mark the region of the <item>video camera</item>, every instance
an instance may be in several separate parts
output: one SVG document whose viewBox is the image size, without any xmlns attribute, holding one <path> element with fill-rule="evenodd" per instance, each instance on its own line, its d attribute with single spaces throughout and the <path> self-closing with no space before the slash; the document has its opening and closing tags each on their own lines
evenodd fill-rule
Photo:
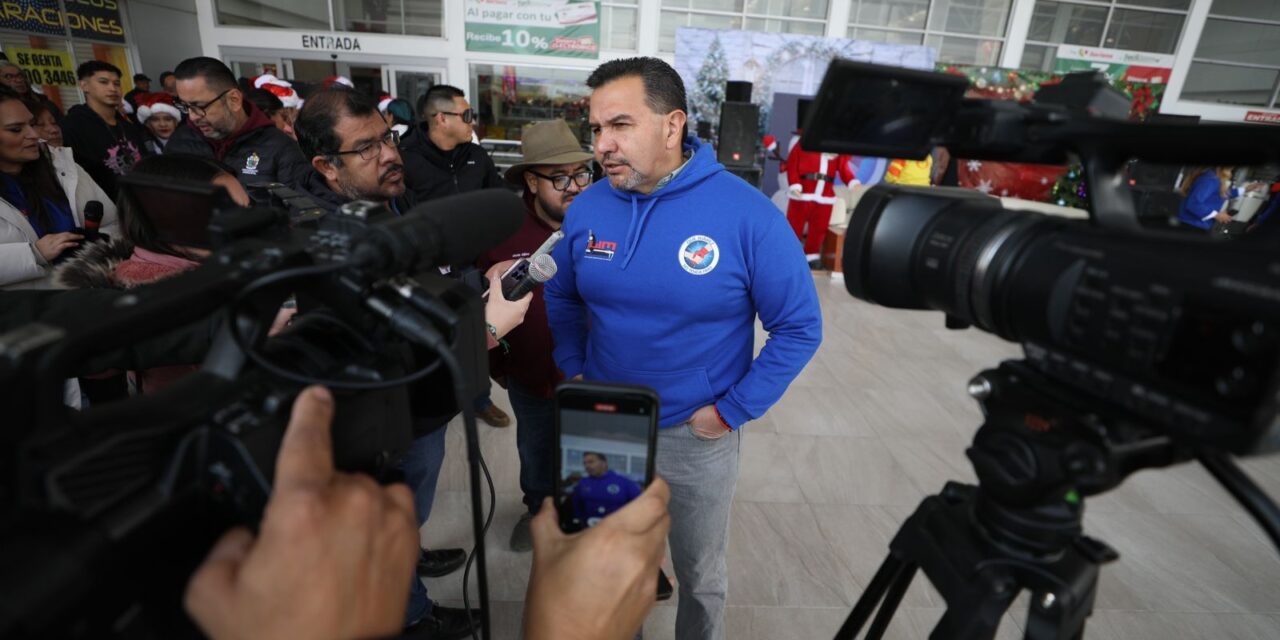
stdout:
<svg viewBox="0 0 1280 640">
<path fill-rule="evenodd" d="M 438 267 L 472 264 L 480 253 L 514 233 L 523 217 L 523 203 L 507 190 L 490 190 L 438 200 L 399 217 L 373 203 L 353 202 L 303 228 L 288 226 L 288 212 L 271 208 L 214 208 L 203 215 L 203 230 L 181 228 L 176 243 L 213 249 L 198 268 L 155 284 L 118 293 L 102 308 L 80 308 L 0 334 L 0 379 L 6 420 L 0 478 L 0 637 L 171 637 L 189 626 L 181 612 L 182 585 L 214 539 L 233 522 L 256 524 L 268 500 L 276 455 L 293 399 L 305 384 L 325 384 L 338 396 L 333 434 L 336 467 L 395 480 L 395 461 L 413 439 L 413 422 L 426 414 L 467 416 L 474 526 L 480 540 L 479 470 L 472 401 L 487 385 L 486 331 L 480 294 L 458 280 L 442 276 Z M 95 357 L 174 331 L 193 331 L 214 336 L 200 370 L 153 394 L 76 412 L 62 405 L 63 380 L 79 376 Z M 156 203 L 183 193 L 207 204 L 221 201 L 211 185 L 162 183 L 137 175 L 124 178 L 125 198 Z M 290 328 L 267 340 L 268 328 L 284 301 L 295 295 L 300 312 Z M 487 594 L 483 548 L 476 556 L 482 602 Z"/>
<path fill-rule="evenodd" d="M 1258 164 L 1280 159 L 1280 128 L 1245 125 L 1147 124 L 1123 121 L 1128 103 L 1098 75 L 1076 73 L 1042 89 L 1031 104 L 965 98 L 966 78 L 838 60 L 830 64 L 799 144 L 812 151 L 919 160 L 941 145 L 955 158 L 1062 164 L 1074 155 L 1083 163 L 1092 205 L 1088 221 L 1008 209 L 995 197 L 964 189 L 877 185 L 865 191 L 849 221 L 842 264 L 847 290 L 856 298 L 893 308 L 943 310 L 948 328 L 977 327 L 1022 345 L 1026 357 L 983 372 L 969 382 L 969 393 L 981 403 L 985 419 L 967 453 L 980 479 L 976 487 L 952 483 L 922 504 L 890 545 L 890 554 L 837 637 L 851 639 L 880 607 L 868 637 L 882 634 L 915 571 L 922 568 L 949 605 L 932 639 L 991 638 L 1005 610 L 1022 588 L 1033 592 L 1026 637 L 1079 637 L 1093 604 L 1099 564 L 1118 557 L 1108 546 L 1082 534 L 1083 497 L 1111 490 L 1135 471 L 1198 458 L 1280 544 L 1280 511 L 1226 456 L 1268 453 L 1280 447 L 1280 249 L 1271 239 L 1249 236 L 1231 244 L 1140 228 L 1122 171 L 1130 159 L 1185 164 Z"/>
</svg>

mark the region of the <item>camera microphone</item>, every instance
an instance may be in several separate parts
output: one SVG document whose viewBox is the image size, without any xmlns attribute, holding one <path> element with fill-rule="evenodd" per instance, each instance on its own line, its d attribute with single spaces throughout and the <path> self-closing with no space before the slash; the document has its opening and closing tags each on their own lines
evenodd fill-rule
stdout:
<svg viewBox="0 0 1280 640">
<path fill-rule="evenodd" d="M 520 299 L 531 291 L 538 285 L 547 282 L 556 275 L 557 265 L 552 257 L 544 253 L 529 261 L 527 265 L 527 270 L 510 274 L 502 279 L 502 287 L 503 295 L 507 300 L 515 301 Z"/>
<path fill-rule="evenodd" d="M 474 262 L 481 252 L 505 240 L 517 231 L 525 215 L 525 206 L 518 196 L 506 189 L 487 189 L 438 199 L 416 207 L 405 215 L 386 223 L 371 226 L 367 236 L 352 251 L 352 260 L 379 275 L 389 276 L 400 273 L 411 273 L 431 266 L 468 264 Z"/>
<path fill-rule="evenodd" d="M 99 229 L 104 215 L 103 203 L 94 199 L 86 203 L 84 209 L 84 240 L 90 242 L 98 241 L 101 238 Z"/>
</svg>

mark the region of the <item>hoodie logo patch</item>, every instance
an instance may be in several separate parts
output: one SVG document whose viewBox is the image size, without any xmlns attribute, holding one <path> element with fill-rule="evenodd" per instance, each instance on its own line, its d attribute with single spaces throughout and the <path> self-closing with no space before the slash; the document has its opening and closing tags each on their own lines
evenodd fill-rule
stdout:
<svg viewBox="0 0 1280 640">
<path fill-rule="evenodd" d="M 606 260 L 611 261 L 616 253 L 618 243 L 610 241 L 598 240 L 592 231 L 588 231 L 588 241 L 584 255 L 588 258 Z"/>
<path fill-rule="evenodd" d="M 681 245 L 678 255 L 678 259 L 682 268 L 689 273 L 695 275 L 704 275 L 712 271 L 718 263 L 719 257 L 718 247 L 714 240 L 709 237 L 701 235 L 695 235 L 685 240 Z"/>
<path fill-rule="evenodd" d="M 260 156 L 254 151 L 247 159 L 244 167 L 242 171 L 243 174 L 252 175 L 258 175 L 258 167 L 260 163 Z"/>
</svg>

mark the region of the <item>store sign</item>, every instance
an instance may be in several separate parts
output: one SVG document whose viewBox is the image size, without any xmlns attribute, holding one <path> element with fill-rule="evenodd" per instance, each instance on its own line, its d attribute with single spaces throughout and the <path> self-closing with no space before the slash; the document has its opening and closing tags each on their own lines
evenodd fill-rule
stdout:
<svg viewBox="0 0 1280 640">
<path fill-rule="evenodd" d="M 1244 122 L 1271 124 L 1276 124 L 1280 125 L 1280 112 L 1248 111 L 1244 118 Z"/>
<path fill-rule="evenodd" d="M 600 38 L 599 2 L 567 0 L 465 0 L 465 38 L 467 51 L 495 52 L 595 59 L 599 56 Z"/>
<path fill-rule="evenodd" d="M 1075 45 L 1060 45 L 1053 70 L 1057 73 L 1066 73 L 1078 71 L 1101 70 L 1113 80 L 1121 79 L 1131 82 L 1151 84 L 1167 84 L 1176 58 L 1172 55 L 1079 46 Z"/>
<path fill-rule="evenodd" d="M 53 85 L 76 86 L 77 82 L 75 67 L 70 54 L 65 51 L 8 47 L 6 53 L 11 61 L 18 65 L 26 77 L 29 84 L 35 86 Z"/>
<path fill-rule="evenodd" d="M 358 38 L 352 37 L 328 35 L 319 34 L 317 35 L 301 35 L 301 43 L 303 49 L 312 49 L 330 51 L 362 51 L 361 45 Z"/>
<path fill-rule="evenodd" d="M 64 35 L 67 29 L 76 37 L 124 43 L 125 34 L 120 17 L 118 0 L 65 0 L 66 9 L 64 13 L 57 0 L 9 0 L 0 2 L 0 28 L 47 35 Z"/>
</svg>

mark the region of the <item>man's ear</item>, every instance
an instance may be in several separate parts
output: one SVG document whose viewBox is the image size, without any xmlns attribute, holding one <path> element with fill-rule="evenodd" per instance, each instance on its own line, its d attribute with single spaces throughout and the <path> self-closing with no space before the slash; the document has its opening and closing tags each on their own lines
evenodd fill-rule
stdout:
<svg viewBox="0 0 1280 640">
<path fill-rule="evenodd" d="M 667 148 L 681 148 L 684 142 L 682 134 L 687 122 L 687 114 L 681 110 L 676 110 L 667 115 Z"/>
<path fill-rule="evenodd" d="M 235 113 L 243 109 L 244 94 L 238 89 L 232 89 L 226 96 L 227 105 L 231 112 Z"/>
<path fill-rule="evenodd" d="M 337 181 L 338 171 L 328 157 L 321 155 L 311 158 L 311 163 L 314 169 L 329 181 Z"/>
<path fill-rule="evenodd" d="M 537 193 L 537 177 L 526 171 L 522 174 L 526 185 L 526 190 L 530 193 L 536 195 Z"/>
</svg>

